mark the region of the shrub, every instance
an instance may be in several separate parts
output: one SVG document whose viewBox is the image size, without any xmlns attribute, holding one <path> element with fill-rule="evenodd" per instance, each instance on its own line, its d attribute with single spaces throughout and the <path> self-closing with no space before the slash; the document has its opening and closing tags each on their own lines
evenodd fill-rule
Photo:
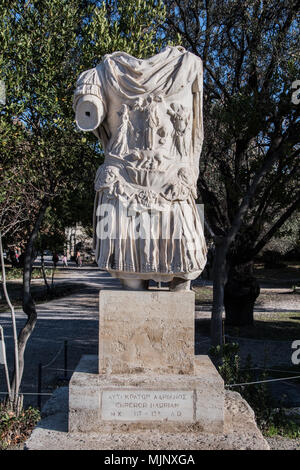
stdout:
<svg viewBox="0 0 300 470">
<path fill-rule="evenodd" d="M 18 415 L 3 403 L 0 403 L 0 451 L 16 445 L 26 440 L 37 423 L 40 419 L 40 413 L 37 409 L 30 407 L 25 410 L 22 410 Z"/>
<path fill-rule="evenodd" d="M 236 391 L 249 403 L 255 414 L 257 423 L 264 434 L 269 435 L 279 434 L 289 437 L 300 437 L 300 427 L 291 418 L 287 417 L 284 411 L 284 406 L 285 396 L 281 398 L 280 408 L 276 405 L 267 385 L 265 382 L 252 384 L 248 382 L 260 382 L 268 379 L 269 375 L 266 371 L 258 369 L 253 366 L 251 355 L 248 356 L 242 369 L 240 366 L 241 362 L 239 352 L 239 345 L 236 343 L 228 343 L 221 346 L 211 347 L 209 353 L 225 383 L 225 387 L 231 389 L 230 385 L 237 384 L 250 384 L 248 385 L 242 385 L 232 388 Z"/>
</svg>

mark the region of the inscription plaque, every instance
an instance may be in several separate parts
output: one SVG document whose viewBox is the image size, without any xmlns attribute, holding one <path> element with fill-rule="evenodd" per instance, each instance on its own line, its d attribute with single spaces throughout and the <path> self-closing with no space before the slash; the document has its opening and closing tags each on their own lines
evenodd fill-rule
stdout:
<svg viewBox="0 0 300 470">
<path fill-rule="evenodd" d="M 125 391 L 113 390 L 106 390 L 102 392 L 102 398 L 101 411 L 102 419 L 112 421 L 116 420 L 121 421 L 160 421 L 164 420 L 171 421 L 179 421 L 192 422 L 194 417 L 194 408 L 193 391 L 141 391 L 129 390 Z"/>
</svg>

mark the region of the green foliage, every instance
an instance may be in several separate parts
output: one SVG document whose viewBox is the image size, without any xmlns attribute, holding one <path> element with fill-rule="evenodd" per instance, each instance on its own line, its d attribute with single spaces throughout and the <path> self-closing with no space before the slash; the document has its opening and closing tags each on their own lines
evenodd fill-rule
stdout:
<svg viewBox="0 0 300 470">
<path fill-rule="evenodd" d="M 239 347 L 238 343 L 225 343 L 227 344 L 215 346 L 210 349 L 210 355 L 219 363 L 218 368 L 221 375 L 226 385 L 237 383 L 239 379 L 240 368 Z"/>
<path fill-rule="evenodd" d="M 39 247 L 55 248 L 61 246 L 66 226 L 82 221 L 91 225 L 93 198 L 93 183 L 97 168 L 103 161 L 103 152 L 93 133 L 84 136 L 75 126 L 72 100 L 77 78 L 83 70 L 91 68 L 101 61 L 103 56 L 120 49 L 140 57 L 153 54 L 163 43 L 158 30 L 166 12 L 161 1 L 110 1 L 96 2 L 92 0 L 3 0 L 0 5 L 0 78 L 6 86 L 6 105 L 0 105 L 0 150 L 1 158 L 0 181 L 0 231 L 5 237 L 5 246 L 18 245 L 25 251 L 24 276 L 24 309 L 31 324 L 30 329 L 24 327 L 18 336 L 26 343 L 36 320 L 34 302 L 30 299 L 31 263 L 34 257 L 34 243 L 39 230 Z"/>
<path fill-rule="evenodd" d="M 51 203 L 47 210 L 43 220 L 39 235 L 38 236 L 36 244 L 36 248 L 37 252 L 44 252 L 45 250 L 49 250 L 53 253 L 55 252 L 59 253 L 63 252 L 66 239 L 65 235 L 65 231 L 66 221 L 63 216 L 64 214 L 57 211 L 56 202 L 57 197 Z"/>
<path fill-rule="evenodd" d="M 267 385 L 264 381 L 270 378 L 266 370 L 261 371 L 253 366 L 251 355 L 248 356 L 242 369 L 239 352 L 239 345 L 236 343 L 228 343 L 221 346 L 211 347 L 209 353 L 216 365 L 225 383 L 225 387 L 240 393 L 243 398 L 249 403 L 255 414 L 258 425 L 266 435 L 278 434 L 293 437 L 299 437 L 300 433 L 300 429 L 299 425 L 287 417 L 283 409 L 285 397 L 282 397 L 282 406 L 278 408 L 275 404 Z M 232 384 L 249 384 L 236 386 L 231 388 Z M 250 382 L 257 382 L 255 384 Z"/>
<path fill-rule="evenodd" d="M 93 182 L 96 169 L 103 160 L 102 150 L 92 133 L 84 135 L 75 128 L 72 100 L 76 80 L 82 71 L 99 63 L 104 55 L 121 49 L 138 57 L 152 56 L 164 43 L 158 31 L 167 11 L 161 1 L 105 1 L 101 2 L 60 0 L 16 0 L 10 1 L 4 0 L 0 7 L 0 79 L 6 84 L 6 106 L 0 106 L 0 121 L 2 168 L 0 172 L 0 213 L 0 230 L 26 241 L 31 225 L 35 221 L 42 202 L 46 197 L 49 201 L 52 225 L 58 226 L 58 218 L 64 223 L 79 221 L 87 222 L 87 215 L 90 211 L 89 225 L 92 218 Z M 16 231 L 16 220 L 21 221 Z M 61 209 L 55 213 L 55 204 Z M 9 201 L 8 211 L 4 210 Z M 60 202 L 53 202 L 56 197 Z"/>
<path fill-rule="evenodd" d="M 267 245 L 263 251 L 262 254 L 267 250 L 271 250 L 276 252 L 279 257 L 286 254 L 292 250 L 295 250 L 294 259 L 297 259 L 296 254 L 296 250 L 300 251 L 300 210 L 294 213 L 278 231 L 273 238 Z"/>
<path fill-rule="evenodd" d="M 177 2 L 164 0 L 167 7 L 166 34 L 171 38 L 180 32 L 183 45 L 202 58 L 204 71 L 204 145 L 200 161 L 199 193 L 205 206 L 206 222 L 217 236 L 226 236 L 233 224 L 237 224 L 235 217 L 246 194 L 250 202 L 239 221 L 238 235 L 231 245 L 228 260 L 233 265 L 243 264 L 253 260 L 270 238 L 280 227 L 270 231 L 276 224 L 291 206 L 297 211 L 299 169 L 299 137 L 300 131 L 299 106 L 292 102 L 293 83 L 300 75 L 299 46 L 299 20 L 298 16 L 299 4 L 297 0 L 272 0 L 264 3 L 259 0 L 213 0 L 209 2 L 188 0 Z M 253 195 L 247 194 L 255 176 L 277 147 L 277 152 L 275 161 L 259 182 Z"/>
<path fill-rule="evenodd" d="M 300 438 L 300 424 L 292 420 L 287 420 L 286 416 L 283 416 L 283 423 L 282 421 L 278 424 L 273 424 L 269 425 L 267 429 L 263 432 L 266 437 L 273 437 L 280 436 L 292 439 L 296 439 Z"/>
<path fill-rule="evenodd" d="M 94 55 L 94 59 L 91 63 L 91 55 L 87 44 L 82 44 L 83 48 L 83 55 L 85 62 L 82 66 L 83 69 L 99 63 L 100 58 L 106 54 L 111 53 L 117 50 L 123 51 L 140 58 L 150 57 L 157 52 L 164 44 L 164 39 L 158 36 L 158 30 L 160 26 L 164 21 L 166 16 L 166 8 L 161 0 L 134 0 L 123 0 L 115 1 L 114 0 L 104 2 L 93 10 L 90 21 L 86 25 L 85 31 L 93 45 Z M 88 54 L 84 55 L 87 50 Z"/>
<path fill-rule="evenodd" d="M 12 447 L 26 440 L 37 423 L 40 419 L 40 413 L 37 409 L 30 407 L 25 410 L 22 410 L 18 415 L 13 411 L 2 403 L 0 406 L 0 450 L 4 450 L 10 447 Z"/>
<path fill-rule="evenodd" d="M 23 273 L 23 269 L 21 268 L 6 268 L 6 278 L 7 280 L 11 280 L 22 279 Z M 32 273 L 32 278 L 35 279 L 39 279 L 43 277 L 41 268 L 33 268 Z M 52 270 L 46 268 L 45 271 L 46 275 L 50 276 L 52 272 Z M 0 280 L 1 278 L 1 273 L 0 275 Z"/>
</svg>

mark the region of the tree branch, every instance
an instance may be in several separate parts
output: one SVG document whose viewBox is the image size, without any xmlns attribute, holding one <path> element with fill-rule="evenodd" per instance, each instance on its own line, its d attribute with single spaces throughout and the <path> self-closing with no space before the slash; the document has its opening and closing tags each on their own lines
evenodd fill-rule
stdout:
<svg viewBox="0 0 300 470">
<path fill-rule="evenodd" d="M 299 192 L 298 196 L 295 201 L 287 210 L 276 222 L 271 228 L 262 238 L 255 246 L 252 251 L 250 259 L 254 259 L 252 258 L 257 255 L 265 245 L 269 242 L 272 237 L 286 221 L 300 206 L 300 194 Z"/>
<path fill-rule="evenodd" d="M 273 164 L 280 156 L 282 150 L 283 140 L 284 142 L 283 136 L 280 136 L 275 139 L 273 144 L 267 152 L 267 156 L 264 163 L 260 169 L 256 173 L 241 203 L 233 222 L 231 227 L 227 235 L 227 242 L 228 246 L 232 243 L 241 225 L 242 220 L 246 213 L 257 188 L 265 174 Z"/>
</svg>

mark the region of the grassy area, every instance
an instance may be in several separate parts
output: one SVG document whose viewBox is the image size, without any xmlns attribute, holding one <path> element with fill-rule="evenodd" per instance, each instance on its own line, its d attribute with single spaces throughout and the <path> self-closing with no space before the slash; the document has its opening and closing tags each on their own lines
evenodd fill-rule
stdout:
<svg viewBox="0 0 300 470">
<path fill-rule="evenodd" d="M 282 340 L 289 340 L 300 339 L 300 313 L 291 311 L 282 313 L 280 312 L 255 314 L 255 318 L 253 326 L 234 327 L 230 326 L 225 326 L 226 335 L 227 334 L 233 337 L 241 337 L 257 339 Z"/>
<path fill-rule="evenodd" d="M 193 287 L 193 289 L 195 293 L 195 301 L 196 305 L 210 305 L 212 302 L 213 295 L 213 291 L 211 287 L 200 287 L 196 286 L 198 287 Z"/>
<path fill-rule="evenodd" d="M 9 280 L 13 280 L 22 279 L 23 275 L 23 268 L 7 267 L 5 268 L 6 274 L 6 279 Z M 32 271 L 32 278 L 34 279 L 38 279 L 43 277 L 41 268 L 36 268 L 35 266 Z M 46 268 L 45 271 L 47 277 L 48 275 L 48 277 L 52 275 L 52 269 Z"/>
<path fill-rule="evenodd" d="M 237 327 L 225 326 L 225 333 L 230 336 L 258 339 L 281 340 L 293 340 L 300 337 L 300 314 L 298 306 L 300 305 L 299 298 L 300 292 L 292 288 L 298 283 L 294 281 L 299 279 L 299 271 L 300 263 L 288 263 L 284 268 L 278 269 L 265 269 L 263 264 L 255 264 L 255 274 L 261 283 L 275 283 L 269 287 L 271 288 L 263 289 L 256 301 L 254 319 L 254 326 Z M 194 286 L 196 305 L 206 307 L 206 310 L 210 311 L 212 306 L 213 294 L 212 286 Z M 201 319 L 201 316 L 196 322 L 196 327 L 199 334 L 210 335 L 210 320 L 206 318 Z M 280 288 L 284 288 L 283 292 Z"/>
<path fill-rule="evenodd" d="M 263 435 L 266 437 L 278 437 L 278 436 L 287 438 L 292 439 L 296 439 L 300 438 L 300 427 L 298 423 L 293 421 L 294 420 L 289 421 L 283 425 L 279 426 L 280 425 L 271 425 L 265 430 L 263 430 Z"/>
<path fill-rule="evenodd" d="M 295 411 L 283 408 L 280 412 L 281 412 L 282 418 L 278 423 L 271 423 L 264 429 L 262 431 L 265 437 L 278 437 L 278 436 L 287 438 L 292 439 L 296 439 L 300 438 L 300 418 L 299 414 L 296 414 Z"/>
<path fill-rule="evenodd" d="M 232 341 L 233 339 L 238 337 L 265 340 L 281 340 L 292 341 L 296 339 L 300 339 L 300 312 L 294 312 L 276 313 L 256 314 L 253 326 L 236 327 L 225 325 L 225 334 L 230 336 Z M 206 336 L 210 336 L 210 319 L 206 318 L 198 318 L 196 321 L 196 329 L 197 333 Z"/>
<path fill-rule="evenodd" d="M 300 286 L 300 262 L 285 262 L 283 267 L 274 269 L 269 268 L 265 268 L 264 263 L 255 263 L 254 267 L 253 274 L 259 282 L 264 283 L 273 283 L 279 287 L 282 285 L 282 287 L 292 287 L 296 285 Z M 193 289 L 209 289 L 206 287 L 199 287 L 197 286 Z"/>
<path fill-rule="evenodd" d="M 254 275 L 260 282 L 275 283 L 284 287 L 290 286 L 291 287 L 296 284 L 299 285 L 300 281 L 300 262 L 286 262 L 282 268 L 270 269 L 266 269 L 263 263 L 256 263 L 254 266 Z M 296 279 L 299 282 L 295 282 Z"/>
</svg>

